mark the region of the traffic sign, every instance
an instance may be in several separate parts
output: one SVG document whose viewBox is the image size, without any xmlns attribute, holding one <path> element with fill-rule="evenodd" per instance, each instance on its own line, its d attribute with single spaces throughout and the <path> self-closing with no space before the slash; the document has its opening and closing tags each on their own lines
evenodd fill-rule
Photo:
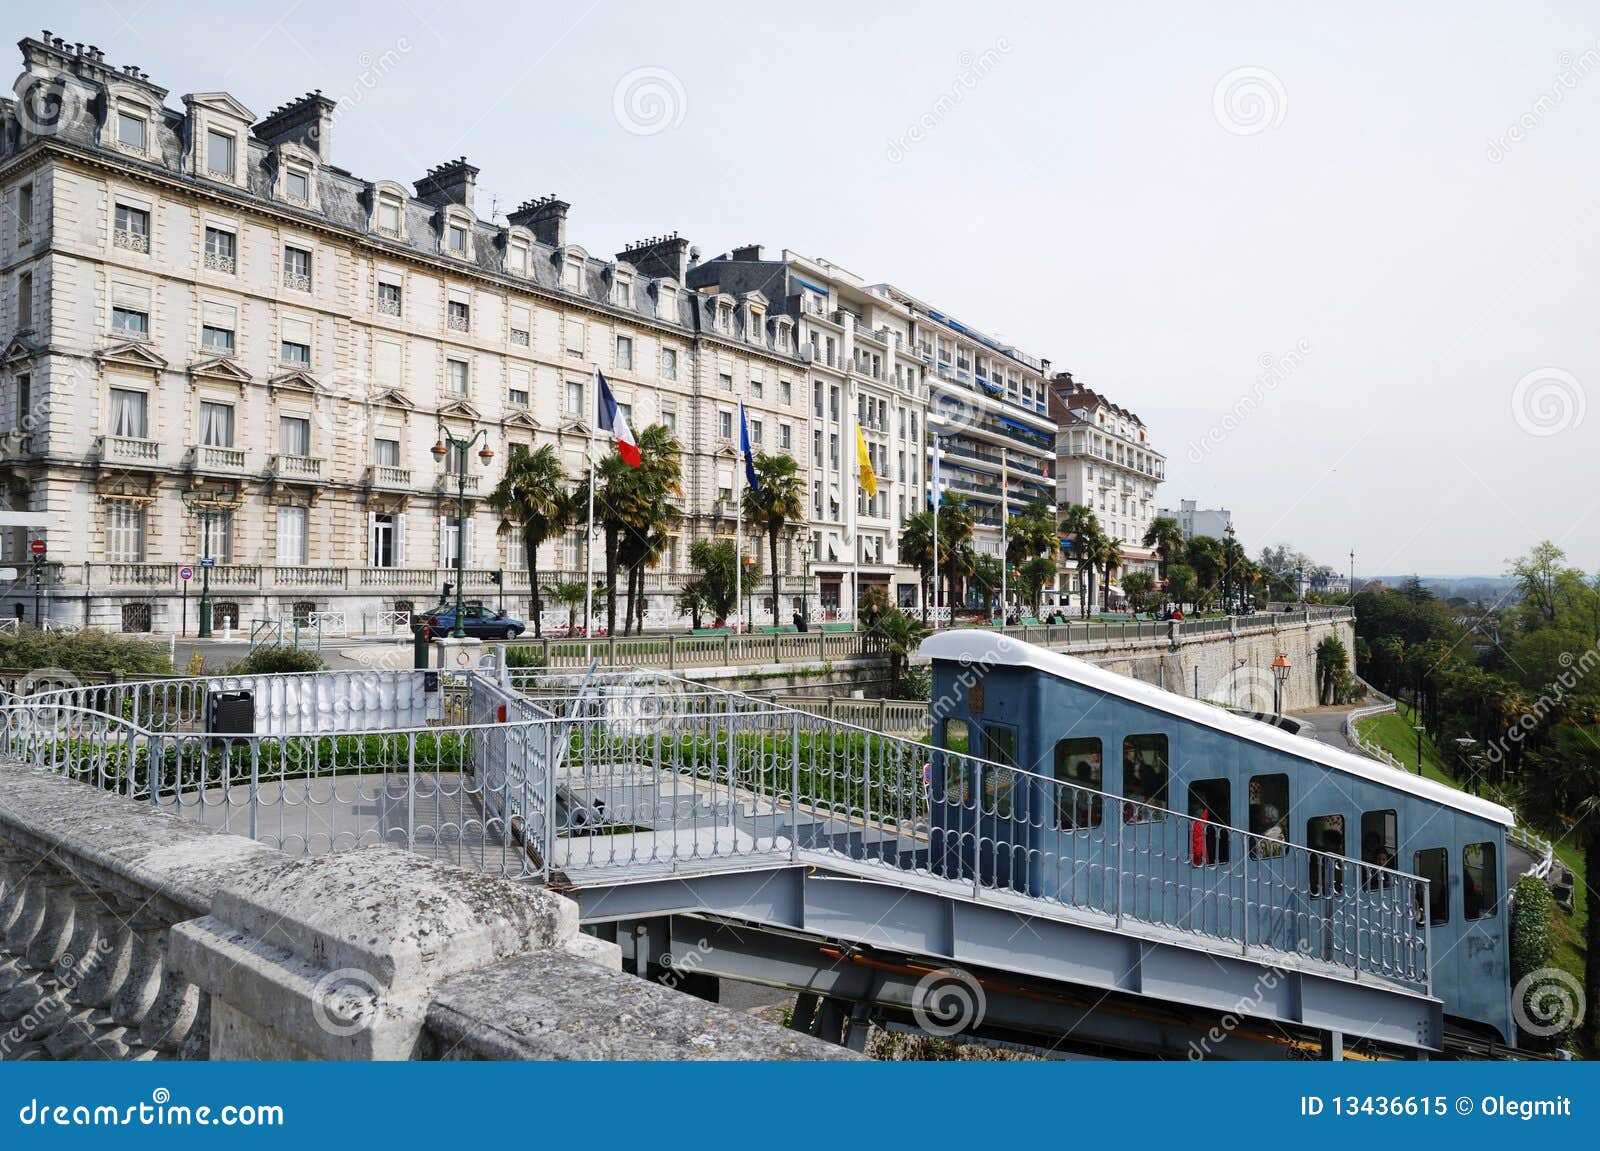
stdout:
<svg viewBox="0 0 1600 1151">
<path fill-rule="evenodd" d="M 192 568 L 188 566 L 180 567 L 179 574 L 180 581 L 188 581 L 192 579 L 194 573 Z"/>
<path fill-rule="evenodd" d="M 208 557 L 203 557 L 200 561 L 200 568 L 211 568 L 215 567 L 216 562 L 214 557 Z"/>
<path fill-rule="evenodd" d="M 42 539 L 35 539 L 30 542 L 30 552 L 37 557 L 46 554 L 47 547 L 46 542 Z"/>
</svg>

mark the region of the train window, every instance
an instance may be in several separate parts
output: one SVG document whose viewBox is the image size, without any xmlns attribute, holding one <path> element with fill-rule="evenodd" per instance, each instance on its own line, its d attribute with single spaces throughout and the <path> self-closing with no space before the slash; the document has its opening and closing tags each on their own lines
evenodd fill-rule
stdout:
<svg viewBox="0 0 1600 1151">
<path fill-rule="evenodd" d="M 1418 850 L 1414 855 L 1414 874 L 1428 881 L 1428 917 L 1430 925 L 1437 926 L 1447 923 L 1449 919 L 1449 894 L 1447 849 L 1443 848 Z M 1423 891 L 1419 884 L 1416 890 L 1417 907 L 1420 919 L 1422 909 Z"/>
<path fill-rule="evenodd" d="M 1097 793 L 1103 788 L 1102 742 L 1095 738 L 1070 738 L 1057 741 L 1055 749 L 1054 776 L 1057 782 L 1056 811 L 1057 826 L 1063 830 L 1080 830 L 1100 826 L 1102 821 L 1102 798 Z"/>
<path fill-rule="evenodd" d="M 1462 851 L 1464 916 L 1468 920 L 1477 920 L 1495 915 L 1498 909 L 1498 874 L 1495 844 L 1491 842 L 1467 844 Z"/>
<path fill-rule="evenodd" d="M 1231 808 L 1231 781 L 1225 778 L 1192 781 L 1189 787 L 1188 813 L 1192 821 L 1189 825 L 1190 850 L 1194 866 L 1228 863 L 1230 858 L 1230 836 L 1228 832 Z"/>
<path fill-rule="evenodd" d="M 1327 855 L 1312 855 L 1308 861 L 1310 894 L 1314 896 L 1329 893 L 1342 893 L 1344 885 L 1343 864 L 1341 860 L 1333 857 L 1342 856 L 1345 851 L 1345 817 L 1337 814 L 1310 818 L 1307 822 L 1306 841 L 1308 848 Z"/>
<path fill-rule="evenodd" d="M 1364 863 L 1394 869 L 1398 848 L 1397 813 L 1391 809 L 1363 813 L 1361 819 L 1361 857 Z M 1366 872 L 1363 878 L 1363 886 L 1369 888 L 1388 884 L 1390 877 L 1374 872 Z"/>
<path fill-rule="evenodd" d="M 946 718 L 943 723 L 943 746 L 947 752 L 956 753 L 946 757 L 944 776 L 944 802 L 965 805 L 971 800 L 968 794 L 968 762 L 965 758 L 970 749 L 970 734 L 968 722 L 962 719 Z"/>
<path fill-rule="evenodd" d="M 1124 822 L 1152 821 L 1162 819 L 1167 805 L 1168 775 L 1168 739 L 1164 733 L 1126 736 L 1123 745 L 1123 796 L 1144 806 L 1124 805 Z"/>
<path fill-rule="evenodd" d="M 1249 829 L 1256 838 L 1251 841 L 1252 853 L 1254 858 L 1282 858 L 1289 835 L 1289 781 L 1287 773 L 1253 776 L 1249 782 Z"/>
<path fill-rule="evenodd" d="M 991 768 L 983 769 L 984 809 L 1002 818 L 1009 818 L 1012 813 L 1012 794 L 1016 780 L 1014 771 Z M 984 728 L 987 758 L 1008 768 L 1016 766 L 1015 743 L 1015 731 L 1006 726 L 990 724 Z"/>
</svg>

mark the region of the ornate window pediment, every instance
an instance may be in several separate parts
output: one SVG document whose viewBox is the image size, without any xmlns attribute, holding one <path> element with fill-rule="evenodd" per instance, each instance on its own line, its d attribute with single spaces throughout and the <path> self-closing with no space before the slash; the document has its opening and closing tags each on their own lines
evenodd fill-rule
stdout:
<svg viewBox="0 0 1600 1151">
<path fill-rule="evenodd" d="M 475 421 L 481 419 L 481 414 L 477 408 L 465 400 L 455 400 L 439 407 L 438 412 L 439 418 L 461 418 Z"/>
<path fill-rule="evenodd" d="M 230 357 L 220 356 L 202 358 L 189 365 L 188 372 L 192 382 L 204 379 L 234 383 L 242 388 L 254 378 Z"/>
<path fill-rule="evenodd" d="M 506 415 L 501 422 L 504 427 L 518 427 L 533 430 L 538 430 L 543 426 L 528 413 L 523 411 L 513 411 Z"/>
<path fill-rule="evenodd" d="M 415 410 L 415 404 L 403 393 L 396 389 L 379 389 L 369 396 L 369 403 L 374 406 L 395 408 L 407 411 Z"/>
<path fill-rule="evenodd" d="M 130 341 L 113 345 L 97 352 L 96 357 L 101 364 L 108 364 L 158 373 L 167 369 L 168 361 L 141 342 Z"/>
<path fill-rule="evenodd" d="M 406 211 L 410 196 L 404 185 L 391 180 L 379 180 L 370 184 L 367 191 L 368 223 L 369 230 L 383 236 L 403 240 L 406 235 Z"/>
<path fill-rule="evenodd" d="M 319 380 L 307 373 L 296 370 L 282 373 L 269 379 L 268 384 L 273 391 L 287 390 L 312 395 L 319 395 L 325 390 Z"/>
</svg>

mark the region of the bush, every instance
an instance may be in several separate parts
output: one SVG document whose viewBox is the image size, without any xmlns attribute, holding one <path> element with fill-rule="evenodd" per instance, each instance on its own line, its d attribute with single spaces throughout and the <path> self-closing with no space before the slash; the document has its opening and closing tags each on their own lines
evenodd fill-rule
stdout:
<svg viewBox="0 0 1600 1151">
<path fill-rule="evenodd" d="M 1511 979 L 1513 986 L 1528 973 L 1549 966 L 1552 948 L 1549 930 L 1551 899 L 1549 889 L 1544 881 L 1533 876 L 1524 876 L 1515 884 L 1510 924 L 1510 945 Z"/>
<path fill-rule="evenodd" d="M 539 647 L 532 645 L 506 644 L 503 648 L 506 666 L 516 668 L 542 668 L 546 665 Z"/>
<path fill-rule="evenodd" d="M 15 635 L 0 634 L 0 667 L 25 670 L 60 669 L 84 677 L 115 673 L 134 674 L 171 674 L 172 668 L 166 644 L 152 640 L 99 631 L 39 631 L 24 627 Z"/>
<path fill-rule="evenodd" d="M 244 658 L 228 666 L 223 673 L 233 675 L 298 673 L 325 670 L 327 666 L 318 653 L 314 651 L 281 646 L 269 647 L 264 646 L 256 649 Z"/>
</svg>

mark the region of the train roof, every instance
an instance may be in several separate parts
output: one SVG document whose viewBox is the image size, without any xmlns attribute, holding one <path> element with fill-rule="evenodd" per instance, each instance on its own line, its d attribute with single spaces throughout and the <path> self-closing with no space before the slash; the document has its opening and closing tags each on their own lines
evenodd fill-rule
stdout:
<svg viewBox="0 0 1600 1151">
<path fill-rule="evenodd" d="M 919 654 L 933 659 L 1030 668 L 1125 699 L 1181 719 L 1200 724 L 1279 751 L 1510 827 L 1515 823 L 1515 815 L 1504 806 L 1395 769 L 1379 762 L 1284 730 L 1098 667 L 1092 663 L 991 631 L 962 629 L 937 632 L 923 642 Z"/>
</svg>

